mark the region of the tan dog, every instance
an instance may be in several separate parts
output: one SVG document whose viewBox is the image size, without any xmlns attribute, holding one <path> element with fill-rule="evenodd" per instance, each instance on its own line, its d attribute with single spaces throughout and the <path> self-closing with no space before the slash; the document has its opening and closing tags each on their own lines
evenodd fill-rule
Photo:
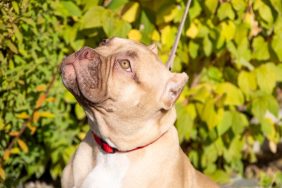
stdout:
<svg viewBox="0 0 282 188">
<path fill-rule="evenodd" d="M 185 73 L 172 73 L 165 68 L 158 58 L 155 45 L 147 46 L 129 40 L 118 38 L 112 38 L 102 42 L 100 46 L 94 49 L 86 47 L 66 58 L 61 65 L 62 77 L 64 84 L 72 93 L 85 110 L 91 129 L 84 140 L 79 146 L 71 161 L 64 170 L 62 180 L 62 188 L 152 188 L 179 188 L 183 187 L 190 188 L 195 187 L 212 188 L 218 186 L 193 168 L 190 162 L 179 146 L 178 135 L 174 125 L 176 115 L 174 104 L 186 82 L 188 78 Z"/>
</svg>

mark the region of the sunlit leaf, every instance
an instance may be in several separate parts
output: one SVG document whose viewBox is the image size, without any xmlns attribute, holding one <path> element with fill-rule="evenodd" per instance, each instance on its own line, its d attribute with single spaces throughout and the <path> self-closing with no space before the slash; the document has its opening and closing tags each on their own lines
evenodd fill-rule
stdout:
<svg viewBox="0 0 282 188">
<path fill-rule="evenodd" d="M 235 14 L 230 3 L 229 2 L 226 2 L 222 3 L 219 7 L 217 14 L 220 20 L 222 20 L 226 18 L 228 18 L 232 20 L 234 19 L 235 15 Z"/>
<path fill-rule="evenodd" d="M 23 150 L 23 152 L 27 153 L 29 149 L 27 145 L 26 144 L 22 139 L 18 138 L 17 141 L 17 142 L 22 150 Z"/>
<path fill-rule="evenodd" d="M 186 32 L 186 36 L 190 37 L 191 38 L 195 38 L 197 35 L 199 31 L 195 23 L 193 21 L 190 26 Z"/>
<path fill-rule="evenodd" d="M 277 34 L 276 32 L 272 40 L 271 45 L 272 48 L 275 53 L 280 61 L 282 61 L 282 45 L 281 40 L 282 42 L 282 34 L 281 32 L 277 32 Z"/>
<path fill-rule="evenodd" d="M 12 131 L 8 134 L 11 136 L 16 137 L 20 135 L 20 132 L 18 131 Z"/>
<path fill-rule="evenodd" d="M 219 94 L 220 95 L 226 95 L 224 102 L 224 104 L 229 105 L 242 105 L 244 101 L 244 98 L 242 93 L 241 90 L 234 85 L 230 83 L 224 82 L 226 83 L 220 83 L 216 88 L 215 92 Z"/>
<path fill-rule="evenodd" d="M 3 168 L 2 167 L 1 165 L 0 167 L 0 179 L 5 180 L 6 178 L 6 174 Z"/>
<path fill-rule="evenodd" d="M 271 27 L 270 26 L 273 22 L 273 16 L 271 10 L 272 9 L 268 6 L 262 1 L 255 1 L 254 4 L 254 9 L 257 10 L 258 10 L 260 16 L 266 23 L 265 25 L 262 21 L 261 23 L 265 26 Z"/>
<path fill-rule="evenodd" d="M 271 3 L 274 9 L 276 9 L 276 11 L 280 14 L 282 14 L 282 2 L 279 0 L 270 0 Z"/>
<path fill-rule="evenodd" d="M 123 19 L 128 22 L 131 23 L 135 21 L 138 15 L 139 11 L 139 3 L 135 2 L 130 2 L 130 3 L 126 5 L 127 6 L 123 8 L 127 11 L 123 11 L 125 12 L 122 14 L 122 19 Z"/>
<path fill-rule="evenodd" d="M 85 113 L 82 107 L 77 103 L 75 106 L 75 113 L 77 118 L 81 120 L 81 119 L 85 118 Z"/>
<path fill-rule="evenodd" d="M 243 71 L 239 73 L 238 80 L 238 84 L 241 90 L 248 96 L 254 91 L 256 90 L 257 86 L 256 78 L 256 74 L 253 72 L 249 72 Z"/>
<path fill-rule="evenodd" d="M 90 9 L 84 14 L 80 20 L 81 26 L 81 27 L 86 29 L 89 28 L 101 27 L 106 20 L 105 21 L 105 17 L 107 17 L 111 16 L 110 12 L 102 7 L 98 6 L 95 6 Z"/>
<path fill-rule="evenodd" d="M 12 41 L 8 40 L 7 39 L 6 44 L 12 52 L 16 53 L 17 55 L 18 51 L 18 50 L 16 46 Z"/>
<path fill-rule="evenodd" d="M 231 3 L 235 10 L 243 12 L 247 7 L 247 2 L 243 0 L 232 0 Z"/>
<path fill-rule="evenodd" d="M 218 5 L 218 2 L 220 1 L 216 0 L 206 0 L 204 1 L 205 5 L 212 14 L 215 13 L 216 9 Z"/>
<path fill-rule="evenodd" d="M 254 39 L 252 44 L 253 54 L 253 58 L 256 59 L 261 60 L 265 60 L 269 59 L 270 56 L 268 48 L 268 44 L 264 41 L 263 37 L 259 36 L 255 38 Z"/>
<path fill-rule="evenodd" d="M 10 158 L 11 152 L 10 150 L 5 150 L 3 156 L 4 161 L 8 160 Z"/>
<path fill-rule="evenodd" d="M 68 13 L 68 15 L 73 16 L 81 16 L 81 11 L 77 5 L 71 1 L 60 1 L 60 2 L 67 11 Z"/>
<path fill-rule="evenodd" d="M 255 116 L 259 121 L 263 121 L 266 113 L 268 111 L 274 115 L 274 116 L 278 116 L 279 106 L 276 100 L 272 95 L 266 94 L 259 94 L 257 97 L 256 96 L 252 102 L 251 111 L 254 116 L 255 114 Z"/>
<path fill-rule="evenodd" d="M 212 52 L 213 45 L 211 41 L 207 35 L 205 38 L 204 36 L 203 45 L 204 52 L 206 56 L 210 56 Z"/>
<path fill-rule="evenodd" d="M 232 115 L 229 111 L 225 111 L 223 114 L 223 118 L 222 119 L 219 123 L 217 127 L 218 135 L 221 136 L 223 134 L 231 127 L 232 123 Z"/>
<path fill-rule="evenodd" d="M 190 54 L 192 58 L 196 58 L 198 54 L 199 46 L 200 45 L 192 41 L 190 41 L 189 44 L 189 54 Z"/>
<path fill-rule="evenodd" d="M 235 32 L 236 32 L 236 28 L 234 23 L 230 21 L 226 22 L 222 22 L 220 26 L 221 26 L 221 34 L 226 41 L 228 41 L 234 38 Z"/>
<path fill-rule="evenodd" d="M 262 65 L 255 70 L 258 86 L 259 86 L 261 90 L 267 93 L 272 93 L 273 90 L 276 84 L 277 78 L 276 73 L 275 75 L 276 70 L 277 70 L 275 65 L 272 63 L 268 63 L 263 65 Z"/>
<path fill-rule="evenodd" d="M 153 41 L 160 41 L 160 35 L 158 31 L 154 30 L 152 33 L 152 36 L 151 37 Z"/>
<path fill-rule="evenodd" d="M 128 36 L 129 39 L 137 41 L 137 42 L 141 40 L 142 36 L 142 35 L 139 30 L 133 29 L 129 31 Z"/>
<path fill-rule="evenodd" d="M 22 113 L 16 115 L 17 118 L 24 119 L 28 119 L 30 117 L 26 112 L 22 112 Z"/>
<path fill-rule="evenodd" d="M 193 1 L 193 3 L 189 11 L 188 17 L 189 15 L 190 20 L 192 20 L 201 14 L 202 9 L 199 1 Z"/>
<path fill-rule="evenodd" d="M 40 84 L 42 85 L 38 85 L 35 89 L 37 91 L 42 92 L 40 91 L 45 91 L 46 89 L 46 85 L 44 84 Z"/>
<path fill-rule="evenodd" d="M 37 108 L 41 107 L 44 102 L 46 98 L 46 95 L 42 94 L 41 94 L 39 98 L 37 99 L 36 103 L 35 108 Z"/>
</svg>

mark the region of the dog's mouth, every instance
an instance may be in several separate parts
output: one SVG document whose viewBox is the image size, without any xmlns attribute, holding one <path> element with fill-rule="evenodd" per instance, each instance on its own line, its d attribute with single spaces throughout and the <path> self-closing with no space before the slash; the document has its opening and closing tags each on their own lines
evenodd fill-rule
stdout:
<svg viewBox="0 0 282 188">
<path fill-rule="evenodd" d="M 104 62 L 104 58 L 99 55 L 93 48 L 85 47 L 80 50 L 72 54 L 64 59 L 61 65 L 61 74 L 63 82 L 67 89 L 76 97 L 79 102 L 83 101 L 87 101 L 96 104 L 103 100 L 106 96 L 106 84 L 104 84 L 108 81 L 103 79 L 107 79 L 106 63 Z"/>
</svg>

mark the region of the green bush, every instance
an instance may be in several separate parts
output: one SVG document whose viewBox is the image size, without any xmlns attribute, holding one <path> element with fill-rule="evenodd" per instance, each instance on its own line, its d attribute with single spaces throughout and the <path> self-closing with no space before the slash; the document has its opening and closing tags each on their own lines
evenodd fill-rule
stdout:
<svg viewBox="0 0 282 188">
<path fill-rule="evenodd" d="M 171 49 L 186 2 L 179 0 L 161 0 L 157 1 L 143 0 L 137 1 L 125 0 L 113 1 L 91 0 L 57 0 L 53 1 L 33 0 L 11 1 L 5 0 L 0 2 L 0 65 L 0 178 L 6 187 L 12 187 L 31 178 L 40 178 L 44 174 L 50 174 L 54 180 L 58 179 L 63 168 L 88 128 L 84 113 L 81 108 L 63 86 L 59 76 L 58 67 L 63 57 L 84 46 L 94 47 L 104 38 L 116 36 L 125 37 L 148 44 L 154 42 L 158 45 L 160 58 L 165 62 Z M 254 145 L 268 140 L 271 151 L 275 152 L 282 135 L 281 117 L 278 113 L 282 106 L 278 99 L 281 94 L 282 68 L 282 3 L 278 0 L 235 0 L 227 1 L 208 0 L 204 1 L 193 1 L 181 40 L 177 52 L 177 56 L 174 65 L 174 71 L 185 71 L 191 77 L 176 105 L 178 113 L 177 127 L 179 131 L 180 142 L 195 166 L 220 182 L 226 182 L 232 174 L 243 174 L 245 165 L 256 161 Z"/>
</svg>

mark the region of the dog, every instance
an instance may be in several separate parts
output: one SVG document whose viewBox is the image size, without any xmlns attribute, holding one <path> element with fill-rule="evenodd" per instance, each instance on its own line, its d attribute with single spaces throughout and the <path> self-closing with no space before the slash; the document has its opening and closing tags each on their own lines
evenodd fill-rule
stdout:
<svg viewBox="0 0 282 188">
<path fill-rule="evenodd" d="M 189 160 L 179 146 L 178 134 L 174 125 L 176 118 L 176 113 L 174 105 L 188 79 L 187 73 L 172 73 L 163 65 L 158 57 L 156 45 L 147 46 L 127 39 L 117 38 L 110 38 L 102 41 L 96 49 L 85 47 L 65 58 L 61 65 L 61 75 L 64 85 L 75 97 L 85 111 L 91 129 L 79 146 L 68 165 L 64 169 L 62 177 L 62 188 L 69 188 L 183 188 L 214 188 L 219 187 L 206 176 L 194 169 Z"/>
</svg>

